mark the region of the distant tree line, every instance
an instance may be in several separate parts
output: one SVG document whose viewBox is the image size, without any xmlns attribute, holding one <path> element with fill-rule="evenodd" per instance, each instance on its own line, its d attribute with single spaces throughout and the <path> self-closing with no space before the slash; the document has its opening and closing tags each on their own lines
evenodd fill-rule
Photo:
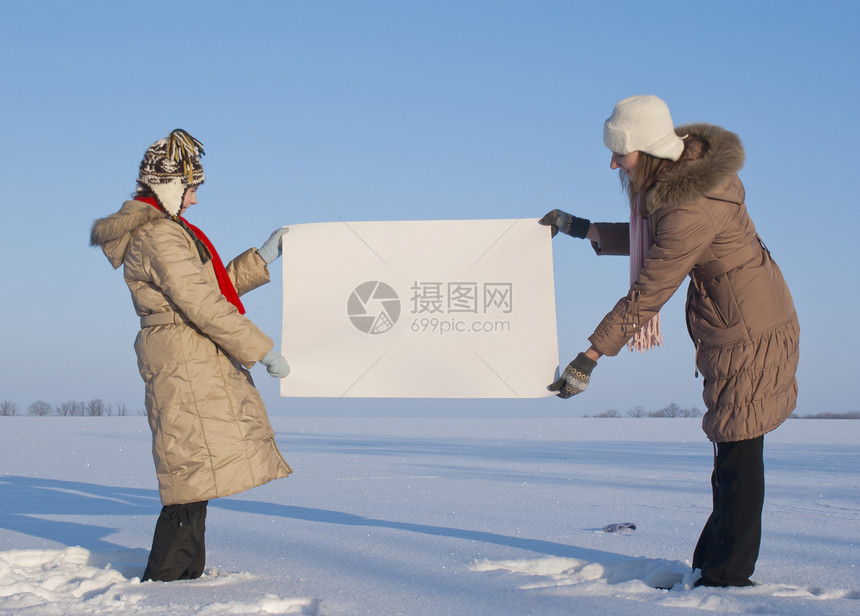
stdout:
<svg viewBox="0 0 860 616">
<path fill-rule="evenodd" d="M 132 414 L 126 405 L 121 403 L 113 404 L 106 404 L 102 399 L 96 398 L 88 402 L 78 401 L 65 401 L 55 407 L 43 400 L 38 400 L 29 405 L 24 413 L 19 413 L 30 416 L 88 416 L 92 417 L 103 416 L 127 416 Z M 15 416 L 19 414 L 16 403 L 7 400 L 0 402 L 0 416 Z M 143 414 L 142 410 L 136 414 Z"/>
<path fill-rule="evenodd" d="M 839 413 L 825 412 L 814 414 L 799 415 L 794 412 L 789 418 L 796 419 L 860 419 L 860 411 L 852 411 L 854 412 Z"/>
<path fill-rule="evenodd" d="M 107 404 L 101 399 L 93 399 L 88 402 L 78 401 L 67 401 L 55 406 L 39 399 L 28 406 L 25 413 L 19 413 L 16 403 L 9 401 L 0 401 L 0 416 L 16 416 L 21 414 L 31 416 L 127 416 L 132 414 L 124 403 Z M 695 407 L 683 408 L 673 403 L 656 411 L 646 411 L 639 405 L 627 411 L 626 416 L 633 418 L 694 418 L 702 416 L 702 412 Z M 801 415 L 794 413 L 789 417 L 793 419 L 860 419 L 860 410 L 843 413 L 825 412 Z M 619 418 L 623 415 L 613 408 L 597 414 L 585 417 L 608 418 Z M 145 410 L 140 410 L 134 415 L 145 415 Z"/>
<path fill-rule="evenodd" d="M 647 412 L 640 405 L 629 410 L 626 415 L 627 417 L 638 418 L 644 417 L 655 418 L 692 418 L 701 417 L 703 413 L 698 409 L 694 407 L 690 408 L 682 408 L 677 404 L 673 403 L 659 410 Z M 860 411 L 854 411 L 850 412 L 842 413 L 825 412 L 814 414 L 799 415 L 794 413 L 789 417 L 792 419 L 860 419 Z M 621 413 L 613 408 L 589 417 L 604 418 L 618 418 L 622 417 Z"/>
<path fill-rule="evenodd" d="M 702 412 L 698 409 L 694 407 L 688 408 L 683 408 L 676 403 L 672 403 L 661 409 L 654 411 L 645 411 L 641 406 L 637 406 L 627 411 L 626 417 L 637 418 L 647 417 L 654 418 L 693 418 L 702 416 Z M 621 413 L 613 408 L 593 416 L 600 418 L 618 418 L 622 417 Z"/>
</svg>

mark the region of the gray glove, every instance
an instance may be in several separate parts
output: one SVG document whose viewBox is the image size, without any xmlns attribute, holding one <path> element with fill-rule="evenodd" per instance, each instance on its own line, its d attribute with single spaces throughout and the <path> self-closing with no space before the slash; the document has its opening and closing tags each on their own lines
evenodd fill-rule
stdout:
<svg viewBox="0 0 860 616">
<path fill-rule="evenodd" d="M 289 231 L 289 227 L 286 226 L 274 231 L 264 243 L 262 247 L 258 249 L 258 253 L 263 259 L 267 265 L 275 261 L 282 253 L 282 246 L 281 244 L 283 236 Z"/>
<path fill-rule="evenodd" d="M 266 366 L 270 376 L 277 378 L 285 378 L 290 372 L 290 368 L 286 360 L 282 355 L 277 353 L 273 350 L 271 350 L 259 361 Z"/>
<path fill-rule="evenodd" d="M 554 209 L 546 214 L 539 220 L 539 224 L 552 227 L 552 238 L 560 231 L 573 237 L 584 239 L 591 224 L 589 220 L 577 217 L 560 210 Z"/>
<path fill-rule="evenodd" d="M 547 388 L 551 391 L 558 391 L 558 397 L 565 399 L 582 392 L 586 389 L 589 383 L 592 370 L 596 367 L 597 362 L 591 359 L 584 353 L 579 353 L 575 359 L 568 365 L 560 377 Z"/>
</svg>

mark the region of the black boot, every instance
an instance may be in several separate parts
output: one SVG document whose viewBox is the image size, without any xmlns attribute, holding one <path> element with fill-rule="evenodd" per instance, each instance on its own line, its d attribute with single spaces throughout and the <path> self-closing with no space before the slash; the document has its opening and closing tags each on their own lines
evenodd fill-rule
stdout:
<svg viewBox="0 0 860 616">
<path fill-rule="evenodd" d="M 202 575 L 205 565 L 205 522 L 208 500 L 194 503 L 179 505 L 164 506 L 156 524 L 152 547 L 142 580 L 167 581 L 198 578 Z"/>
</svg>

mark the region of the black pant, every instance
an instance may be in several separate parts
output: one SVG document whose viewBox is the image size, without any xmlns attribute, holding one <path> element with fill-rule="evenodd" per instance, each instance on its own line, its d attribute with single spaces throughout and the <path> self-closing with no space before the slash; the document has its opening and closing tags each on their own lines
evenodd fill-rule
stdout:
<svg viewBox="0 0 860 616">
<path fill-rule="evenodd" d="M 761 519 L 764 497 L 763 436 L 753 439 L 735 442 L 720 443 L 716 445 L 714 470 L 711 479 L 713 498 L 713 510 L 702 532 L 694 552 L 692 566 L 702 570 L 700 584 L 715 586 L 747 586 L 752 584 L 749 578 L 754 571 L 759 552 L 761 537 Z"/>
<path fill-rule="evenodd" d="M 205 522 L 208 500 L 188 504 L 164 506 L 156 524 L 152 547 L 142 580 L 169 581 L 181 579 L 195 579 L 202 575 L 205 565 Z"/>
</svg>

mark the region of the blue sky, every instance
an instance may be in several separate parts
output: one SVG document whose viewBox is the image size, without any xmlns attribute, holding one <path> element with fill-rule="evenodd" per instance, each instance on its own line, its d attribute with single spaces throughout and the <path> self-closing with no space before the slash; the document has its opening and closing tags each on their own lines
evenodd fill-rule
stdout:
<svg viewBox="0 0 860 616">
<path fill-rule="evenodd" d="M 3 121 L 0 182 L 5 223 L 0 229 L 3 298 L 0 325 L 0 400 L 13 400 L 21 410 L 38 398 L 50 403 L 97 398 L 141 409 L 144 394 L 131 345 L 138 327 L 122 276 L 87 241 L 91 222 L 116 210 L 134 189 L 138 163 L 147 145 L 180 126 L 205 142 L 207 181 L 188 219 L 205 230 L 226 260 L 263 240 L 279 225 L 329 221 L 539 217 L 555 206 L 594 220 L 626 220 L 626 205 L 601 138 L 602 124 L 617 100 L 633 94 L 653 93 L 667 100 L 677 124 L 702 120 L 738 132 L 747 150 L 744 180 L 749 211 L 790 284 L 802 324 L 799 413 L 858 410 L 853 381 L 858 363 L 847 325 L 860 304 L 856 251 L 858 220 L 856 187 L 860 51 L 854 31 L 860 12 L 855 2 L 353 2 L 164 3 L 50 2 L 0 3 L 0 109 Z M 682 291 L 664 309 L 665 348 L 644 355 L 627 353 L 600 361 L 588 392 L 570 400 L 445 402 L 445 412 L 458 414 L 577 415 L 641 407 L 652 411 L 672 403 L 701 408 L 701 383 L 693 377 L 693 350 L 684 328 Z M 596 258 L 585 243 L 561 236 L 554 243 L 559 345 L 562 365 L 583 349 L 594 326 L 627 290 L 627 264 L 622 258 Z M 374 412 L 405 415 L 437 412 L 439 401 L 281 400 L 275 381 L 256 368 L 255 377 L 271 413 L 302 415 Z M 277 267 L 271 284 L 244 297 L 249 316 L 275 339 L 280 331 L 280 275 Z"/>
</svg>

